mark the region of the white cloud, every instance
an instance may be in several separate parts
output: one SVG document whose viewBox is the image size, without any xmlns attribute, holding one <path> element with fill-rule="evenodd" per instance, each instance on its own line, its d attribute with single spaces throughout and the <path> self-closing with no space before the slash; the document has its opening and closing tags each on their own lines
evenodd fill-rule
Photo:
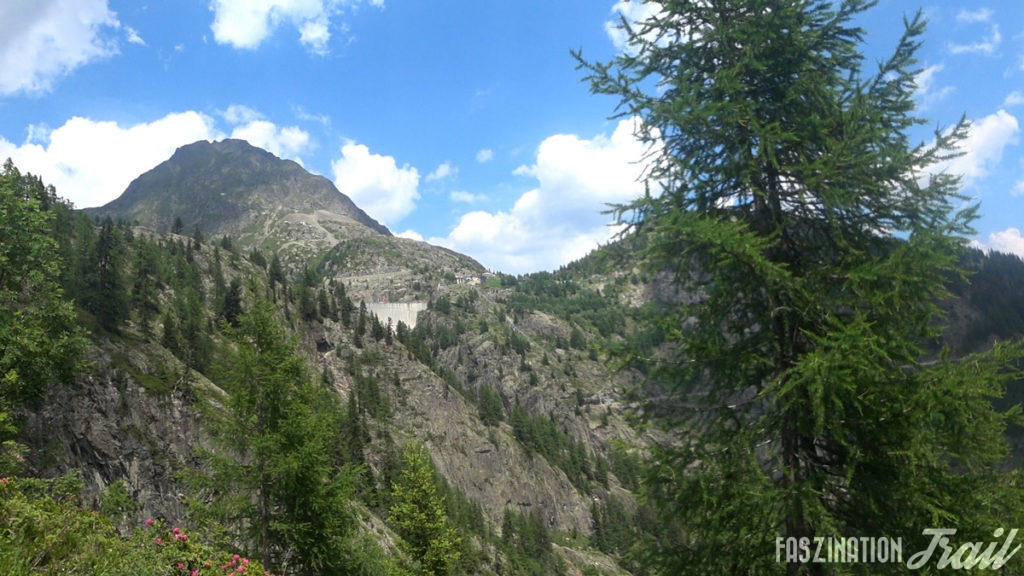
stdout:
<svg viewBox="0 0 1024 576">
<path fill-rule="evenodd" d="M 575 135 L 559 134 L 547 138 L 539 145 L 534 165 L 519 167 L 515 173 L 537 179 L 537 187 L 522 194 L 510 209 L 495 212 L 475 211 L 463 215 L 447 237 L 429 239 L 433 243 L 443 245 L 471 255 L 491 268 L 516 273 L 555 268 L 580 257 L 610 238 L 616 230 L 609 226 L 610 216 L 602 213 L 609 203 L 624 203 L 642 195 L 645 147 L 634 137 L 635 119 L 621 120 L 611 136 L 599 135 L 591 139 L 584 139 Z"/>
<path fill-rule="evenodd" d="M 263 115 L 259 112 L 247 106 L 238 104 L 232 104 L 224 111 L 222 115 L 229 124 L 235 125 L 253 122 L 264 119 Z"/>
<path fill-rule="evenodd" d="M 976 240 L 971 243 L 975 247 L 987 251 L 991 250 L 1016 255 L 1024 259 L 1024 238 L 1018 228 L 1011 227 L 1004 230 L 989 234 L 988 242 L 984 243 Z"/>
<path fill-rule="evenodd" d="M 949 49 L 952 54 L 980 54 L 991 55 L 995 53 L 1002 40 L 998 25 L 993 24 L 991 27 L 989 36 L 978 42 L 967 44 L 950 44 Z"/>
<path fill-rule="evenodd" d="M 640 0 L 620 0 L 613 6 L 612 11 L 614 15 L 613 20 L 605 21 L 605 31 L 617 50 L 626 50 L 629 39 L 629 34 L 622 26 L 622 18 L 631 26 L 635 28 L 640 24 L 661 12 L 662 8 L 660 4 L 653 2 L 644 2 Z"/>
<path fill-rule="evenodd" d="M 291 159 L 303 164 L 299 156 L 310 148 L 311 142 L 309 133 L 295 126 L 285 127 L 280 127 L 269 121 L 258 111 L 244 105 L 232 104 L 222 114 L 225 121 L 233 127 L 230 137 L 245 140 L 251 144 L 269 151 L 277 156 Z"/>
<path fill-rule="evenodd" d="M 969 186 L 987 175 L 991 169 L 1001 161 L 1004 149 L 1008 146 L 1016 143 L 1019 130 L 1018 120 L 1004 110 L 1000 110 L 995 113 L 973 122 L 969 134 L 959 145 L 963 155 L 935 165 L 928 170 L 932 173 L 944 172 L 962 175 L 964 186 Z"/>
<path fill-rule="evenodd" d="M 1024 178 L 1016 183 L 1014 187 L 1011 192 L 1011 195 L 1016 197 L 1019 196 L 1024 196 Z"/>
<path fill-rule="evenodd" d="M 447 160 L 438 165 L 436 169 L 425 177 L 425 181 L 436 181 L 455 176 L 458 172 L 458 168 L 453 166 Z"/>
<path fill-rule="evenodd" d="M 935 83 L 936 75 L 944 69 L 944 65 L 939 64 L 928 67 L 924 69 L 915 77 L 914 81 L 916 86 L 915 95 L 919 102 L 922 108 L 927 108 L 943 99 L 956 90 L 953 86 L 945 86 L 935 89 Z"/>
<path fill-rule="evenodd" d="M 992 10 L 988 8 L 981 8 L 973 11 L 971 11 L 964 9 L 959 12 L 956 17 L 956 21 L 963 23 L 973 23 L 986 22 L 990 20 L 993 14 Z"/>
<path fill-rule="evenodd" d="M 107 0 L 4 0 L 0 5 L 0 94 L 27 93 L 41 93 L 49 90 L 56 79 L 85 64 L 118 53 L 113 34 L 120 26 L 115 13 L 108 9 Z"/>
<path fill-rule="evenodd" d="M 331 35 L 329 29 L 329 21 L 326 16 L 322 16 L 316 19 L 307 21 L 302 24 L 300 28 L 300 42 L 316 54 L 325 55 L 328 51 L 328 45 Z"/>
<path fill-rule="evenodd" d="M 1024 103 L 1024 91 L 1018 90 L 1012 92 L 1008 94 L 1003 103 L 1003 107 L 1011 107 L 1020 105 Z"/>
<path fill-rule="evenodd" d="M 348 141 L 341 149 L 342 156 L 332 162 L 332 167 L 335 183 L 341 192 L 348 196 L 371 216 L 390 226 L 400 221 L 416 208 L 416 202 L 420 197 L 418 192 L 419 174 L 415 168 L 405 165 L 399 168 L 394 158 L 390 156 L 371 154 L 367 146 Z"/>
<path fill-rule="evenodd" d="M 394 235 L 398 237 L 419 241 L 422 242 L 424 239 L 422 235 L 411 229 L 409 229 Z"/>
<path fill-rule="evenodd" d="M 46 183 L 54 185 L 61 196 L 70 200 L 79 208 L 103 205 L 120 195 L 134 178 L 170 157 L 177 147 L 199 140 L 211 140 L 223 137 L 215 128 L 213 119 L 195 111 L 169 114 L 152 122 L 123 127 L 114 122 L 95 121 L 87 118 L 74 117 L 42 137 L 30 130 L 30 140 L 19 146 L 0 138 L 0 158 L 11 157 L 20 170 L 40 175 Z"/>
<path fill-rule="evenodd" d="M 210 8 L 214 14 L 214 20 L 211 26 L 216 41 L 240 49 L 255 49 L 282 24 L 294 26 L 300 33 L 300 42 L 312 52 L 326 55 L 331 34 L 332 21 L 338 18 L 344 9 L 355 10 L 360 0 L 211 0 Z M 371 0 L 369 4 L 379 8 L 383 7 L 383 0 Z M 342 31 L 346 27 L 342 24 L 335 26 Z"/>
<path fill-rule="evenodd" d="M 131 27 L 125 26 L 125 32 L 126 36 L 129 43 L 146 46 L 145 40 L 139 35 L 138 31 Z"/>
<path fill-rule="evenodd" d="M 301 4 L 290 8 L 286 2 L 265 1 L 255 2 L 247 0 L 213 0 L 210 7 L 214 14 L 214 20 L 211 26 L 216 42 L 223 44 L 229 44 L 238 49 L 255 49 L 266 39 L 282 19 L 295 18 L 302 20 L 314 19 L 317 15 L 317 9 L 306 2 L 304 11 Z"/>
<path fill-rule="evenodd" d="M 466 191 L 456 190 L 449 193 L 449 198 L 454 202 L 472 204 L 486 200 L 486 196 L 481 194 L 474 194 Z"/>
<path fill-rule="evenodd" d="M 310 144 L 310 137 L 308 133 L 295 126 L 280 128 L 273 123 L 265 120 L 256 120 L 245 124 L 237 126 L 232 130 L 231 137 L 248 141 L 252 145 L 265 149 L 278 156 L 293 159 L 302 165 L 300 154 L 308 149 Z"/>
<path fill-rule="evenodd" d="M 296 106 L 294 109 L 295 116 L 300 120 L 310 122 L 315 122 L 325 127 L 329 127 L 331 124 L 331 118 L 325 114 L 316 114 L 310 113 L 300 106 Z"/>
<path fill-rule="evenodd" d="M 485 163 L 489 161 L 493 158 L 493 150 L 485 148 L 478 151 L 475 158 L 478 163 Z"/>
</svg>

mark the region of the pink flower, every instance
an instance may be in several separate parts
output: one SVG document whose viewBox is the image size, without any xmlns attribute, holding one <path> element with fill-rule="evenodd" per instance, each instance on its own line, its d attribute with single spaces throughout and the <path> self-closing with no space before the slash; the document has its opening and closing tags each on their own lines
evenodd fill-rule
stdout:
<svg viewBox="0 0 1024 576">
<path fill-rule="evenodd" d="M 172 533 L 176 535 L 180 533 L 180 528 L 176 527 L 175 526 L 172 530 Z"/>
<path fill-rule="evenodd" d="M 151 518 L 149 518 L 145 520 L 145 524 L 148 526 L 152 526 L 154 524 L 154 520 Z"/>
<path fill-rule="evenodd" d="M 199 572 L 197 568 L 196 570 L 192 570 L 190 576 L 199 576 Z"/>
<path fill-rule="evenodd" d="M 232 558 L 235 562 L 239 561 L 241 557 L 240 556 L 239 554 L 234 554 Z"/>
<path fill-rule="evenodd" d="M 162 539 L 158 538 L 155 541 L 156 545 L 162 545 L 163 542 Z"/>
<path fill-rule="evenodd" d="M 0 484 L 6 485 L 8 482 L 8 478 L 6 477 L 2 477 L 4 478 L 0 478 Z"/>
<path fill-rule="evenodd" d="M 177 566 L 179 570 L 183 570 L 185 567 L 186 566 L 182 563 L 178 563 Z"/>
</svg>

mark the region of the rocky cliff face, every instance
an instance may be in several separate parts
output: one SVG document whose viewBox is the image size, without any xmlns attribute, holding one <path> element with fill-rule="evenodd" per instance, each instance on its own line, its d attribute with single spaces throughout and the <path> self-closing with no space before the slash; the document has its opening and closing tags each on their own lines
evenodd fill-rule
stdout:
<svg viewBox="0 0 1024 576">
<path fill-rule="evenodd" d="M 183 494 L 177 475 L 195 462 L 195 448 L 204 444 L 202 419 L 192 387 L 182 384 L 180 364 L 165 350 L 149 343 L 107 338 L 95 341 L 87 354 L 83 374 L 70 384 L 51 386 L 37 411 L 29 412 L 23 431 L 30 448 L 29 468 L 40 475 L 53 476 L 78 470 L 85 484 L 85 504 L 96 506 L 101 490 L 122 479 L 127 484 L 130 494 L 140 505 L 134 519 L 152 518 L 183 519 L 186 513 Z M 214 391 L 211 383 L 203 379 L 191 385 Z"/>
</svg>

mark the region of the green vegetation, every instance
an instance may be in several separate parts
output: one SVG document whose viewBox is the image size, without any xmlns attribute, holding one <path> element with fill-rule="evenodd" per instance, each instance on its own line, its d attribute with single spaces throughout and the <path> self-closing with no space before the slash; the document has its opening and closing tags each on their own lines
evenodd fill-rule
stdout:
<svg viewBox="0 0 1024 576">
<path fill-rule="evenodd" d="M 998 344 L 988 352 L 958 359 L 930 357 L 923 344 L 938 338 L 948 283 L 962 273 L 958 260 L 977 207 L 962 208 L 957 176 L 929 172 L 966 134 L 966 121 L 936 133 L 933 145 L 911 146 L 908 131 L 923 122 L 913 115 L 917 52 L 925 25 L 920 15 L 909 19 L 894 52 L 872 75 L 862 70 L 862 32 L 853 22 L 874 2 L 849 0 L 837 3 L 723 1 L 662 4 L 664 11 L 624 31 L 633 50 L 606 64 L 580 61 L 595 92 L 619 96 L 621 114 L 641 116 L 640 137 L 660 148 L 647 183 L 660 191 L 620 209 L 626 223 L 646 231 L 648 243 L 638 255 L 649 274 L 668 272 L 696 300 L 665 307 L 651 320 L 665 337 L 657 355 L 634 354 L 632 361 L 648 373 L 649 386 L 675 392 L 676 403 L 659 397 L 661 421 L 687 441 L 657 451 L 644 481 L 644 493 L 667 534 L 685 534 L 683 541 L 653 541 L 648 547 L 649 567 L 663 574 L 810 574 L 827 570 L 823 566 L 776 562 L 775 537 L 901 535 L 908 549 L 922 550 L 929 544 L 923 526 L 957 526 L 957 539 L 986 540 L 996 527 L 1020 525 L 1024 512 L 1019 472 L 1001 473 L 1008 452 L 1004 432 L 1018 412 L 993 409 L 1022 354 L 1020 344 Z M 873 573 L 903 572 L 903 565 L 872 565 Z M 829 572 L 846 573 L 847 567 L 830 565 Z"/>
<path fill-rule="evenodd" d="M 0 424 L 6 424 L 6 414 L 15 415 L 24 403 L 38 401 L 50 380 L 68 381 L 76 369 L 78 355 L 84 343 L 76 325 L 74 309 L 65 298 L 61 282 L 61 271 L 66 267 L 52 233 L 57 226 L 70 227 L 68 207 L 58 199 L 53 187 L 45 187 L 39 179 L 31 175 L 22 175 L 9 160 L 0 173 L 0 260 Z M 0 430 L 0 441 L 9 439 L 10 430 Z"/>
<path fill-rule="evenodd" d="M 503 573 L 515 576 L 545 576 L 562 573 L 565 569 L 561 561 L 554 553 L 549 529 L 536 511 L 521 513 L 507 508 L 503 519 L 501 542 L 509 560 L 508 571 Z"/>
<path fill-rule="evenodd" d="M 966 281 L 956 283 L 952 288 L 953 292 L 965 300 L 978 312 L 960 334 L 947 333 L 947 339 L 955 352 L 963 353 L 980 349 L 994 340 L 1005 340 L 1019 337 L 1024 331 L 1024 307 L 1020 306 L 1020 294 L 1024 293 L 1024 264 L 1018 256 L 996 252 L 986 255 L 976 250 L 968 250 L 964 256 L 962 265 L 967 271 Z"/>
<path fill-rule="evenodd" d="M 430 457 L 422 447 L 408 446 L 402 451 L 399 471 L 391 490 L 391 505 L 388 512 L 390 521 L 403 538 L 403 545 L 406 550 L 419 565 L 418 574 L 437 576 L 454 574 L 459 561 L 460 540 L 446 513 L 443 497 L 437 488 L 433 467 Z"/>
<path fill-rule="evenodd" d="M 518 317 L 530 310 L 544 311 L 572 323 L 590 328 L 607 339 L 613 335 L 625 336 L 629 325 L 626 320 L 631 317 L 631 312 L 613 298 L 582 285 L 567 274 L 556 274 L 541 272 L 522 277 L 515 283 L 515 290 L 509 300 L 509 309 Z M 573 348 L 584 349 L 586 344 L 577 339 L 575 344 L 570 344 Z M 573 333 L 580 340 L 584 336 L 576 327 Z"/>
<path fill-rule="evenodd" d="M 920 21 L 912 20 L 893 57 L 873 76 L 861 72 L 860 32 L 851 24 L 872 2 L 856 0 L 835 3 L 722 1 L 671 3 L 629 32 L 636 47 L 607 64 L 580 62 L 596 91 L 622 97 L 622 115 L 642 117 L 639 135 L 657 147 L 650 195 L 620 210 L 629 230 L 621 239 L 554 273 L 489 277 L 482 286 L 456 283 L 475 264 L 453 253 L 383 236 L 346 238 L 348 224 L 324 222 L 341 243 L 319 254 L 303 253 L 263 215 L 235 239 L 202 234 L 226 214 L 195 203 L 158 215 L 163 234 L 74 212 L 38 179 L 5 164 L 0 188 L 0 574 L 201 576 L 274 572 L 292 575 L 549 575 L 579 569 L 585 574 L 816 573 L 823 567 L 777 563 L 775 537 L 892 535 L 923 549 L 922 527 L 955 526 L 963 540 L 990 540 L 994 529 L 1024 521 L 1023 477 L 1008 457 L 1006 438 L 1024 455 L 1024 429 L 1019 428 L 1021 345 L 1001 343 L 1024 335 L 1024 261 L 965 249 L 973 208 L 963 209 L 954 178 L 929 172 L 965 132 L 963 123 L 937 133 L 934 146 L 909 145 Z M 64 413 L 62 392 L 84 395 L 74 406 L 102 406 L 87 436 L 38 438 L 51 415 L 43 397 Z M 414 327 L 382 322 L 367 305 L 371 301 L 430 301 Z M 48 480 L 29 477 L 29 469 L 59 473 L 66 459 L 89 466 L 87 490 L 74 474 Z M 138 419 L 137 405 L 184 424 L 165 436 Z M 537 484 L 544 494 L 512 499 L 506 490 L 553 468 L 561 471 Z M 142 521 L 144 509 L 179 514 L 178 493 L 189 508 L 177 526 Z M 95 435 L 138 446 L 108 465 Z M 218 193 L 238 185 L 222 173 L 215 182 L 188 181 Z M 158 497 L 130 483 L 147 476 L 161 485 Z M 821 572 L 858 572 L 858 567 L 829 566 Z M 431 450 L 454 483 L 440 477 Z"/>
<path fill-rule="evenodd" d="M 589 492 L 591 475 L 590 463 L 585 447 L 560 429 L 552 418 L 531 416 L 521 405 L 517 404 L 512 408 L 509 418 L 515 438 L 525 447 L 528 452 L 540 454 L 552 465 L 562 470 L 576 488 L 584 492 Z"/>
<path fill-rule="evenodd" d="M 504 408 L 500 394 L 489 385 L 483 384 L 478 388 L 478 397 L 479 415 L 482 422 L 488 426 L 495 426 L 504 420 Z"/>
<path fill-rule="evenodd" d="M 338 573 L 351 567 L 351 551 L 354 520 L 350 506 L 357 471 L 331 459 L 334 424 L 342 408 L 334 395 L 311 381 L 301 358 L 295 353 L 294 344 L 276 319 L 274 306 L 259 299 L 249 312 L 239 317 L 239 327 L 230 331 L 237 348 L 230 356 L 225 386 L 231 397 L 216 428 L 228 454 L 238 454 L 238 458 L 209 453 L 210 477 L 200 483 L 211 504 L 203 512 L 211 514 L 271 570 L 285 568 L 306 573 Z"/>
<path fill-rule="evenodd" d="M 108 217 L 101 226 L 94 245 L 89 252 L 84 275 L 85 287 L 82 297 L 82 305 L 95 316 L 101 326 L 107 331 L 117 331 L 126 317 L 126 296 L 121 267 L 121 262 L 125 256 L 123 246 L 123 235 L 120 230 L 116 230 L 112 221 Z"/>
<path fill-rule="evenodd" d="M 3 477 L 0 481 L 0 568 L 0 574 L 62 574 L 70 576 L 121 576 L 128 574 L 143 576 L 264 576 L 266 572 L 260 563 L 203 542 L 179 527 L 169 527 L 162 522 L 150 520 L 132 530 L 127 537 L 121 535 L 110 517 L 80 507 L 77 500 L 82 484 L 74 476 L 47 481 L 29 478 Z"/>
</svg>

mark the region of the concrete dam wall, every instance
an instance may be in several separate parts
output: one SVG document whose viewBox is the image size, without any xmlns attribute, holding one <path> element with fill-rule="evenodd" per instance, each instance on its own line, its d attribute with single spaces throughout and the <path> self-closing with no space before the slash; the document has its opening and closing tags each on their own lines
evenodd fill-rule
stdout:
<svg viewBox="0 0 1024 576">
<path fill-rule="evenodd" d="M 411 302 L 409 303 L 366 303 L 367 310 L 377 315 L 381 322 L 386 324 L 390 318 L 393 326 L 397 326 L 399 321 L 403 322 L 411 328 L 415 328 L 417 313 L 427 308 L 426 303 L 420 302 Z"/>
</svg>

